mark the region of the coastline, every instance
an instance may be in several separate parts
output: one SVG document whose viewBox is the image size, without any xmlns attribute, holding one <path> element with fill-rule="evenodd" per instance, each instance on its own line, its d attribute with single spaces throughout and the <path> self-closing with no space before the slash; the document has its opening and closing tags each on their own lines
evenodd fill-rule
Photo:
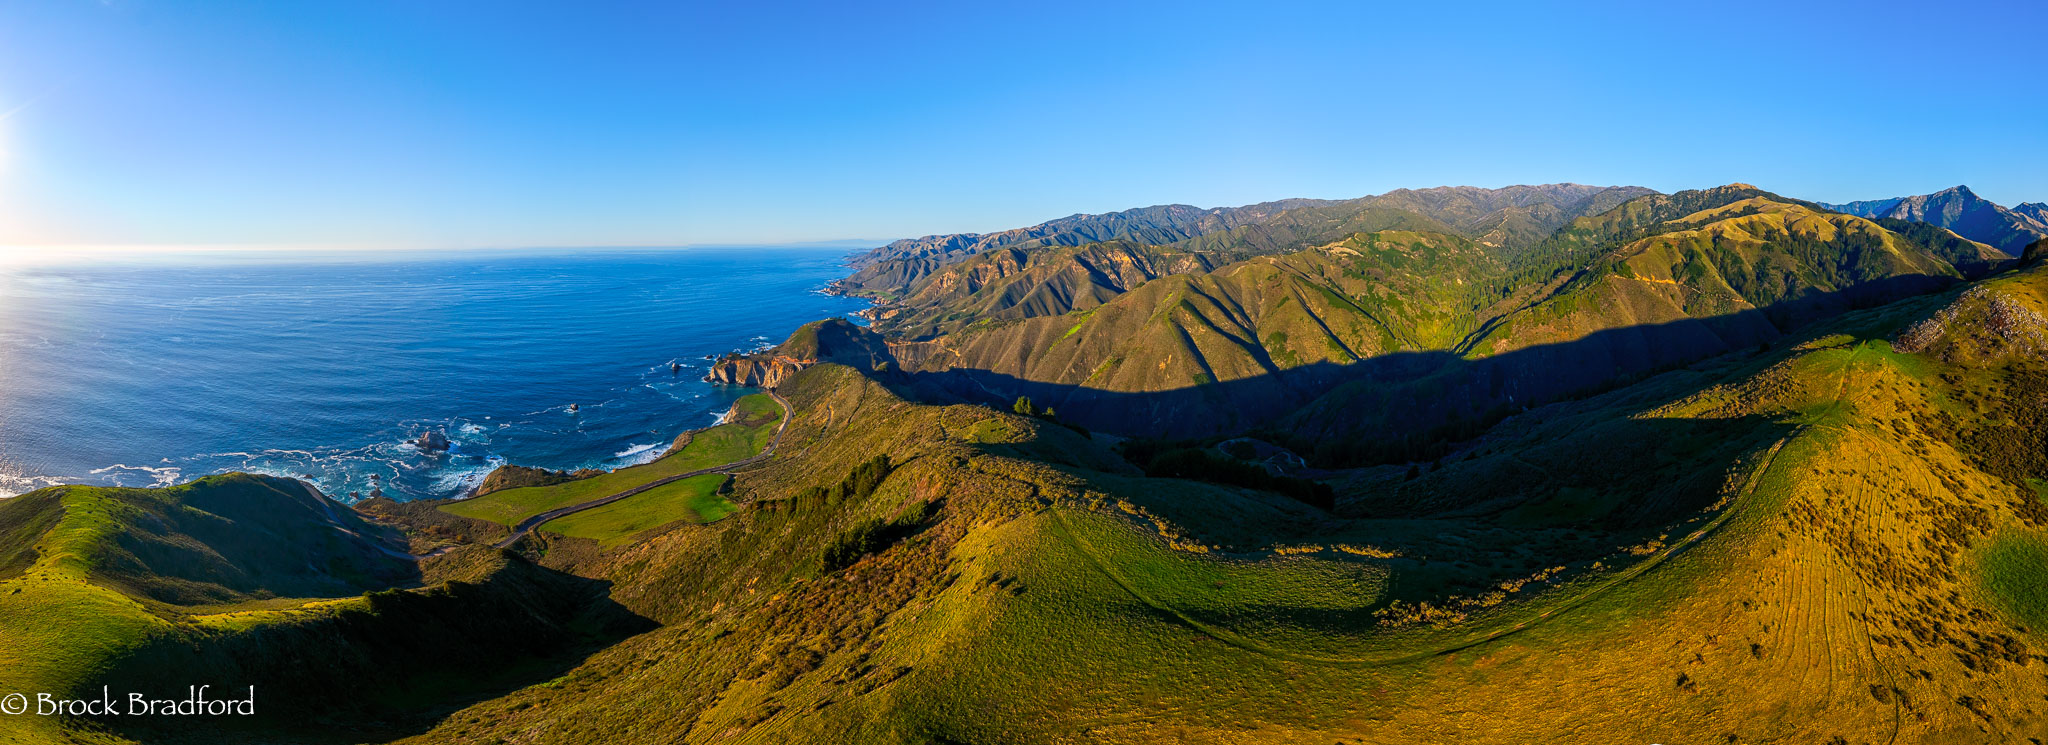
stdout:
<svg viewBox="0 0 2048 745">
<path fill-rule="evenodd" d="M 67 398 L 30 387 L 0 406 L 0 420 L 18 435 L 0 447 L 0 499 L 58 485 L 149 487 L 182 484 L 210 474 L 241 472 L 300 479 L 346 503 L 381 493 L 398 500 L 459 498 L 473 493 L 490 473 L 507 464 L 542 464 L 554 470 L 618 469 L 659 458 L 682 430 L 716 425 L 740 393 L 701 382 L 708 350 L 770 349 L 796 326 L 820 318 L 853 314 L 870 303 L 829 292 L 830 283 L 846 276 L 844 248 L 769 252 L 718 250 L 501 257 L 469 255 L 446 260 L 365 264 L 340 273 L 267 265 L 226 280 L 200 266 L 147 273 L 92 267 L 39 270 L 63 281 L 16 277 L 39 307 L 65 307 L 89 297 L 113 325 L 103 335 L 83 337 L 29 314 L 17 332 L 35 346 L 11 350 L 22 373 L 71 368 L 110 353 L 132 361 L 103 369 L 103 382 Z M 427 431 L 442 431 L 452 444 L 447 452 L 420 451 L 414 441 Z M 165 392 L 135 362 L 165 366 L 174 388 Z M 410 322 L 473 307 L 454 327 Z M 180 315 L 159 322 L 145 309 L 113 313 L 138 300 Z M 318 331 L 272 342 L 274 331 L 294 329 L 296 318 Z M 279 418 L 276 411 L 316 411 L 315 417 Z M 221 352 L 254 348 L 268 356 L 253 358 Z M 98 299 L 117 286 L 120 300 Z"/>
</svg>

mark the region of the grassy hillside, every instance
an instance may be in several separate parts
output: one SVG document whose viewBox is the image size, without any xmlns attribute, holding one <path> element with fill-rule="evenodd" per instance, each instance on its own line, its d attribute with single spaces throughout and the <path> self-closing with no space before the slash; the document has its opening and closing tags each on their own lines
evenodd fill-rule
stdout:
<svg viewBox="0 0 2048 745">
<path fill-rule="evenodd" d="M 210 684 L 217 695 L 259 687 L 258 717 L 193 725 L 189 720 L 111 717 L 98 720 L 0 714 L 0 740 L 11 742 L 205 742 L 253 738 L 277 742 L 332 742 L 399 737 L 432 722 L 437 712 L 501 692 L 571 661 L 582 650 L 642 626 L 591 592 L 590 584 L 493 551 L 467 547 L 422 564 L 397 549 L 404 545 L 391 529 L 370 524 L 299 482 L 231 473 L 168 489 L 54 487 L 0 502 L 0 524 L 15 551 L 0 587 L 0 683 L 9 692 L 96 697 L 101 686 L 156 698 L 182 698 L 187 685 Z M 326 723 L 318 729 L 302 726 L 315 714 Z"/>
<path fill-rule="evenodd" d="M 1273 425 L 1285 436 L 1319 441 L 1330 465 L 1423 455 L 1406 438 L 1441 444 L 1453 429 L 1468 435 L 1507 411 L 1623 382 L 1635 376 L 1766 343 L 1816 320 L 1946 286 L 1964 277 L 1951 258 L 1978 274 L 1997 266 L 1987 248 L 1926 225 L 1897 223 L 1904 231 L 1740 185 L 1632 199 L 1597 216 L 1577 219 L 1541 244 L 1501 260 L 1499 250 L 1448 233 L 1389 230 L 1349 234 L 1305 250 L 1248 259 L 1211 269 L 1153 270 L 1166 253 L 1126 246 L 983 254 L 925 282 L 912 300 L 879 309 L 878 332 L 917 330 L 890 346 L 891 364 L 968 400 L 1026 396 L 1091 429 L 1141 436 L 1203 436 Z M 1429 194 L 1438 213 L 1458 214 L 1460 193 Z"/>
<path fill-rule="evenodd" d="M 666 625 L 597 654 L 554 686 L 527 688 L 452 716 L 419 741 L 491 742 L 517 733 L 550 741 L 917 742 L 2011 742 L 2046 735 L 2036 565 L 2048 528 L 2030 484 L 2043 441 L 2024 413 L 2048 388 L 2008 385 L 2046 367 L 2032 341 L 2048 299 L 2048 275 L 2033 272 L 1955 293 L 1853 312 L 1762 354 L 1657 376 L 1620 390 L 1517 415 L 1417 477 L 1392 467 L 1346 471 L 1336 516 L 1266 492 L 1139 476 L 1099 444 L 1040 421 L 978 407 L 910 404 L 842 366 L 814 366 L 783 387 L 798 409 L 787 456 L 735 481 L 747 509 L 723 521 L 599 553 L 551 550 L 548 562 L 613 583 L 613 598 Z M 870 495 L 832 503 L 786 500 L 878 454 L 897 465 Z M 847 568 L 827 571 L 820 554 L 833 539 L 869 520 L 886 526 L 884 543 Z M 2035 439 L 1993 450 L 2007 421 Z M 1986 333 L 1976 317 L 2010 319 Z"/>
<path fill-rule="evenodd" d="M 1061 314 L 1091 308 L 1152 279 L 1165 275 L 1205 272 L 1220 264 L 1213 256 L 1129 243 L 1116 242 L 1032 251 L 1010 248 L 981 253 L 917 284 L 891 306 L 875 314 L 877 330 L 905 340 L 918 340 L 978 323 L 990 323 Z"/>
<path fill-rule="evenodd" d="M 1668 229 L 1618 248 L 1555 297 L 1501 320 L 1468 346 L 1482 355 L 1571 340 L 1600 329 L 1729 316 L 1759 316 L 1721 348 L 1733 348 L 1774 337 L 1777 331 L 1835 315 L 1851 307 L 1873 305 L 1929 290 L 1960 277 L 1959 271 L 1924 246 L 1865 219 L 1815 210 L 1804 205 L 1757 196 L 1689 214 L 1660 225 Z"/>
<path fill-rule="evenodd" d="M 1475 292 L 1494 263 L 1481 248 L 1462 238 L 1442 234 L 1388 231 L 1357 235 L 1318 248 L 1277 257 L 1255 258 L 1205 273 L 1162 277 L 1086 311 L 1007 322 L 983 322 L 919 349 L 913 369 L 922 373 L 951 372 L 976 381 L 970 386 L 1008 396 L 1027 395 L 1092 428 L 1130 429 L 1250 426 L 1264 413 L 1301 404 L 1316 386 L 1328 384 L 1329 368 L 1399 351 L 1447 347 L 1477 326 Z M 1167 393 L 1157 400 L 1129 394 Z"/>
</svg>

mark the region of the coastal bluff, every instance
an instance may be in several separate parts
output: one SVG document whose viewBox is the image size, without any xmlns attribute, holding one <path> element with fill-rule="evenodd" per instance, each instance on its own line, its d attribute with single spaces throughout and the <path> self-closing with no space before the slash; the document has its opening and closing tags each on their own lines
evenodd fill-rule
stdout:
<svg viewBox="0 0 2048 745">
<path fill-rule="evenodd" d="M 749 354 L 731 353 L 720 358 L 712 365 L 703 379 L 707 382 L 765 388 L 775 388 L 805 368 L 820 362 L 834 362 L 865 370 L 886 370 L 894 366 L 895 358 L 890 345 L 878 335 L 843 318 L 831 318 L 807 324 L 794 331 L 787 341 L 773 348 Z"/>
</svg>

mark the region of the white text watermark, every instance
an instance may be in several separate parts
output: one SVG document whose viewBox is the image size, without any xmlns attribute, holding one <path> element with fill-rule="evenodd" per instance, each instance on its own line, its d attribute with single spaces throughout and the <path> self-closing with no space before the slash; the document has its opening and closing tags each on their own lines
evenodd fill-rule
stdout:
<svg viewBox="0 0 2048 745">
<path fill-rule="evenodd" d="M 246 695 L 231 694 L 224 696 L 214 693 L 210 685 L 189 686 L 183 698 L 171 698 L 132 692 L 121 695 L 113 693 L 110 686 L 104 686 L 98 697 L 68 698 L 46 693 L 10 693 L 0 696 L 0 714 L 19 715 L 83 717 L 154 716 L 250 716 L 255 714 L 256 691 L 253 684 L 246 689 Z"/>
</svg>

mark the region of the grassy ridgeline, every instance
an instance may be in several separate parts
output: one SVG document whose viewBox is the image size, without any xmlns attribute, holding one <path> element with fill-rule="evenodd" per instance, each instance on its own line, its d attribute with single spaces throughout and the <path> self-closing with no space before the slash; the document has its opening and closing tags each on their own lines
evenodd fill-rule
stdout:
<svg viewBox="0 0 2048 745">
<path fill-rule="evenodd" d="M 57 741 L 62 727 L 148 741 L 218 742 L 220 725 L 262 741 L 329 741 L 394 736 L 431 723 L 435 712 L 552 676 L 584 650 L 642 627 L 603 598 L 601 585 L 532 565 L 515 556 L 480 548 L 458 550 L 420 565 L 393 550 L 396 537 L 292 480 L 229 473 L 169 489 L 54 487 L 0 502 L 0 527 L 11 541 L 0 598 L 0 688 L 77 695 L 107 686 L 116 691 L 181 697 L 187 686 L 205 684 L 217 692 L 258 687 L 261 706 L 254 720 L 206 723 L 110 718 L 97 724 L 31 716 L 0 717 L 0 739 L 25 742 Z M 329 719 L 320 729 L 303 726 L 317 716 Z"/>
</svg>

